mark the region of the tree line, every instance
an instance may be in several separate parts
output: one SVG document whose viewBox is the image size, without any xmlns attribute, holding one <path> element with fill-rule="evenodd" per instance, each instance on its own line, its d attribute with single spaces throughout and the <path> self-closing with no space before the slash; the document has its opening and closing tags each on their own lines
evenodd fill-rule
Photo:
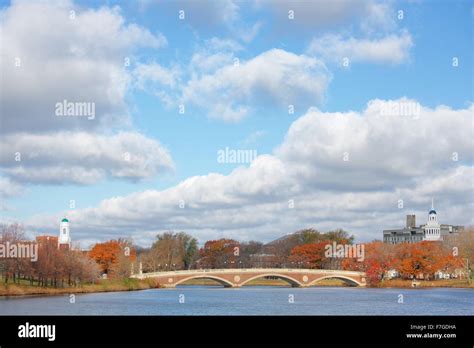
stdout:
<svg viewBox="0 0 474 348">
<path fill-rule="evenodd" d="M 401 279 L 414 279 L 433 280 L 439 272 L 458 278 L 469 279 L 474 265 L 474 229 L 471 228 L 457 235 L 446 236 L 443 241 L 423 241 L 415 243 L 388 244 L 378 241 L 365 244 L 365 257 L 363 262 L 358 262 L 354 259 L 343 259 L 342 269 L 366 272 L 368 284 L 377 285 L 389 277 L 388 272 L 393 270 Z"/>
<path fill-rule="evenodd" d="M 326 247 L 334 242 L 340 245 L 353 245 L 354 237 L 342 229 L 326 232 L 320 232 L 314 229 L 303 229 L 266 244 L 259 241 L 242 242 L 226 238 L 206 241 L 200 248 L 196 238 L 184 232 L 165 232 L 157 235 L 155 240 L 149 248 L 138 247 L 126 239 L 111 240 L 96 244 L 88 251 L 59 249 L 55 241 L 42 240 L 38 249 L 38 260 L 34 262 L 21 258 L 0 259 L 0 270 L 4 282 L 18 283 L 22 280 L 38 286 L 75 286 L 95 282 L 104 277 L 121 279 L 129 277 L 132 273 L 198 269 L 239 268 L 297 268 L 353 270 L 366 272 L 368 282 L 373 285 L 385 280 L 388 270 L 395 270 L 402 278 L 409 279 L 418 278 L 433 279 L 437 271 L 453 272 L 466 266 L 471 267 L 474 263 L 474 229 L 469 229 L 457 236 L 450 236 L 443 242 L 423 242 L 408 244 L 391 245 L 377 241 L 364 244 L 364 260 L 353 258 L 338 258 L 327 256 Z M 0 243 L 8 242 L 12 243 L 25 240 L 23 228 L 17 224 L 1 226 Z"/>
<path fill-rule="evenodd" d="M 99 267 L 96 262 L 85 253 L 77 250 L 58 249 L 57 238 L 42 238 L 37 244 L 37 260 L 33 262 L 31 259 L 18 257 L 12 258 L 0 258 L 0 271 L 5 285 L 10 282 L 19 284 L 25 282 L 30 285 L 60 287 L 67 285 L 70 286 L 77 286 L 95 281 L 100 275 Z M 33 243 L 30 241 L 26 240 L 24 230 L 22 226 L 18 224 L 12 224 L 10 225 L 2 225 L 0 229 L 0 243 L 3 245 L 17 245 L 20 243 Z"/>
<path fill-rule="evenodd" d="M 142 272 L 151 272 L 190 269 L 219 268 L 241 268 L 272 267 L 277 268 L 293 266 L 303 268 L 304 264 L 291 258 L 292 250 L 297 246 L 324 241 L 353 244 L 354 237 L 344 230 L 338 230 L 322 233 L 313 229 L 306 229 L 288 235 L 267 245 L 257 241 L 240 242 L 236 240 L 226 238 L 206 241 L 202 247 L 198 248 L 197 239 L 183 232 L 176 233 L 168 232 L 158 235 L 156 240 L 150 248 L 137 250 L 138 260 L 142 265 Z"/>
</svg>

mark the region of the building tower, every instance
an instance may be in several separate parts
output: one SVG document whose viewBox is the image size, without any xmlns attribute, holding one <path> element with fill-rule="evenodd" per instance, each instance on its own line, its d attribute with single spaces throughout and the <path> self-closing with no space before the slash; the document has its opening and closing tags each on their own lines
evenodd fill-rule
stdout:
<svg viewBox="0 0 474 348">
<path fill-rule="evenodd" d="M 415 214 L 408 214 L 410 215 L 406 215 L 406 228 L 409 229 L 416 228 L 416 218 Z"/>
<path fill-rule="evenodd" d="M 60 227 L 60 231 L 58 241 L 58 248 L 63 249 L 70 249 L 71 243 L 69 221 L 66 217 L 61 220 Z"/>
<path fill-rule="evenodd" d="M 424 228 L 425 238 L 425 240 L 430 241 L 436 241 L 441 239 L 440 230 L 440 226 L 438 222 L 436 210 L 435 212 L 434 207 L 433 198 L 432 200 L 432 206 L 428 216 L 428 221 Z"/>
</svg>

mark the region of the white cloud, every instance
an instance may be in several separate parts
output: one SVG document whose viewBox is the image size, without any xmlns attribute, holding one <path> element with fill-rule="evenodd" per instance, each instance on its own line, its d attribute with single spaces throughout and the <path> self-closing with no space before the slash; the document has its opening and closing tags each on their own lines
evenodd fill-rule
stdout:
<svg viewBox="0 0 474 348">
<path fill-rule="evenodd" d="M 471 126 L 474 109 L 473 103 L 468 109 L 454 110 L 443 105 L 433 109 L 420 105 L 419 114 L 410 115 L 398 115 L 387 112 L 387 105 L 416 105 L 417 101 L 403 98 L 395 101 L 371 100 L 364 112 L 331 113 L 323 112 L 313 109 L 292 124 L 282 145 L 276 152 L 280 158 L 291 165 L 300 181 L 317 182 L 317 185 L 346 190 L 357 189 L 391 189 L 420 177 L 427 176 L 458 165 L 453 159 L 453 153 L 457 153 L 459 160 L 470 164 L 474 159 L 473 131 Z M 343 161 L 346 151 L 348 155 L 348 161 Z"/>
<path fill-rule="evenodd" d="M 369 34 L 373 34 L 377 32 L 384 31 L 388 31 L 392 30 L 396 28 L 396 18 L 397 14 L 393 8 L 393 1 L 382 1 L 378 2 L 372 1 L 367 5 L 368 15 L 362 17 L 360 26 L 363 31 Z"/>
<path fill-rule="evenodd" d="M 302 108 L 322 102 L 328 85 L 331 79 L 330 74 L 323 63 L 316 59 L 303 55 L 298 55 L 279 49 L 274 49 L 265 52 L 247 61 L 240 62 L 238 66 L 228 65 L 221 68 L 212 73 L 193 77 L 184 88 L 183 95 L 183 100 L 208 110 L 208 115 L 212 118 L 221 119 L 227 121 L 238 121 L 247 115 L 252 105 L 275 104 L 286 107 L 290 104 L 297 105 Z"/>
<path fill-rule="evenodd" d="M 252 26 L 247 28 L 245 27 L 238 29 L 239 35 L 238 35 L 243 42 L 248 43 L 254 40 L 261 30 L 263 26 L 263 22 L 259 21 L 255 22 Z"/>
<path fill-rule="evenodd" d="M 130 75 L 124 65 L 125 57 L 133 59 L 134 50 L 138 47 L 150 47 L 156 49 L 166 44 L 166 39 L 160 34 L 155 35 L 135 24 L 126 24 L 118 7 L 83 10 L 70 1 L 44 2 L 14 1 L 11 5 L 1 10 L 2 51 L 1 84 L 7 86 L 0 95 L 2 118 L 1 131 L 10 133 L 20 131 L 48 132 L 52 130 L 101 128 L 105 125 L 116 124 L 128 125 L 129 121 L 128 111 L 124 98 L 131 81 Z M 54 114 L 54 105 L 64 99 L 74 102 L 95 102 L 97 118 L 92 122 L 79 118 L 70 118 L 60 121 Z M 75 11 L 74 19 L 70 18 L 70 11 Z M 21 66 L 16 66 L 16 59 L 20 60 Z"/>
<path fill-rule="evenodd" d="M 90 184 L 95 183 L 108 177 L 131 180 L 138 180 L 152 177 L 159 173 L 173 168 L 173 163 L 168 152 L 161 144 L 138 133 L 128 132 L 123 132 L 110 136 L 81 132 L 60 132 L 46 135 L 38 135 L 26 133 L 4 136 L 0 142 L 0 171 L 14 181 L 38 184 Z M 19 161 L 15 161 L 18 152 L 21 156 Z"/>
<path fill-rule="evenodd" d="M 176 70 L 168 69 L 156 63 L 148 64 L 142 64 L 140 63 L 136 66 L 134 74 L 137 80 L 137 84 L 139 88 L 145 89 L 145 85 L 148 81 L 157 82 L 168 87 L 173 88 L 177 83 L 177 77 L 178 71 Z"/>
<path fill-rule="evenodd" d="M 165 67 L 155 62 L 152 63 L 138 63 L 133 72 L 134 86 L 139 89 L 143 90 L 158 97 L 166 107 L 176 106 L 178 98 L 175 91 L 180 88 L 182 72 L 179 66 L 174 66 L 170 68 Z"/>
<path fill-rule="evenodd" d="M 235 52 L 241 51 L 244 48 L 238 43 L 233 40 L 227 39 L 214 38 L 204 41 L 203 45 L 199 47 L 195 53 L 193 54 L 189 63 L 189 68 L 191 75 L 210 73 L 227 65 L 231 65 L 233 62 Z"/>
<path fill-rule="evenodd" d="M 410 50 L 413 46 L 411 35 L 405 31 L 400 34 L 391 34 L 379 39 L 357 39 L 353 37 L 344 38 L 344 36 L 329 34 L 313 39 L 308 48 L 308 53 L 317 57 L 321 57 L 326 61 L 336 62 L 341 63 L 343 59 L 347 57 L 350 62 L 361 62 L 380 63 L 399 64 L 405 62 L 409 59 Z"/>
<path fill-rule="evenodd" d="M 223 39 L 214 37 L 201 43 L 193 54 L 187 65 L 181 64 L 175 64 L 169 68 L 155 62 L 147 63 L 138 63 L 133 71 L 134 86 L 140 89 L 159 97 L 167 107 L 177 107 L 181 99 L 182 92 L 186 85 L 186 80 L 206 74 L 211 74 L 219 69 L 233 64 L 236 52 L 243 50 L 243 48 L 237 41 L 230 39 Z M 213 108 L 219 109 L 219 104 Z M 238 116 L 228 117 L 231 118 L 238 118 Z"/>
<path fill-rule="evenodd" d="M 9 86 L 0 93 L 1 114 L 0 169 L 4 177 L 1 186 L 11 188 L 5 192 L 11 197 L 20 183 L 47 184 L 92 184 L 107 178 L 138 180 L 151 177 L 172 166 L 172 160 L 166 149 L 156 141 L 134 132 L 116 132 L 130 126 L 129 113 L 125 98 L 127 92 L 132 85 L 132 76 L 125 64 L 125 58 L 133 60 L 136 49 L 143 47 L 157 49 L 167 45 L 166 37 L 159 33 L 153 34 L 146 29 L 135 24 L 127 24 L 119 7 L 90 9 L 77 6 L 71 0 L 53 2 L 15 1 L 0 11 L 2 38 L 1 86 Z M 57 117 L 56 104 L 64 101 L 89 103 L 95 107 L 94 117 Z M 151 66 L 152 77 L 166 84 L 174 84 L 173 78 L 163 70 L 160 76 L 156 66 Z M 139 64 L 136 69 L 139 78 L 142 73 L 143 67 Z M 21 154 L 21 162 L 15 162 L 16 152 Z M 126 153 L 130 153 L 130 160 L 123 159 Z"/>
<path fill-rule="evenodd" d="M 325 113 L 312 109 L 292 124 L 281 146 L 271 155 L 261 155 L 248 167 L 237 168 L 228 175 L 214 173 L 189 178 L 177 185 L 162 191 L 150 190 L 104 200 L 98 206 L 68 213 L 79 238 L 83 236 L 89 238 L 92 233 L 99 238 L 130 234 L 146 243 L 153 238 L 154 233 L 170 229 L 187 231 L 201 239 L 227 237 L 242 239 L 271 239 L 304 227 L 315 227 L 323 231 L 341 227 L 366 240 L 381 238 L 381 229 L 402 226 L 405 213 L 415 212 L 423 222 L 433 195 L 443 223 L 464 224 L 474 223 L 472 215 L 473 137 L 471 124 L 474 105 L 457 111 L 444 106 L 433 108 L 422 107 L 416 119 L 405 116 L 381 115 L 381 106 L 387 101 L 373 100 L 363 112 Z M 60 215 L 55 216 L 36 216 L 28 221 L 28 225 L 42 228 L 53 227 Z M 399 199 L 404 199 L 405 210 L 400 210 L 397 206 Z M 349 161 L 343 161 L 343 151 L 349 151 Z M 458 152 L 459 161 L 453 161 L 452 152 Z M 294 200 L 294 209 L 289 209 L 288 200 Z M 410 100 L 401 99 L 393 102 L 406 103 Z M 184 209 L 179 206 L 181 199 L 184 203 Z"/>
<path fill-rule="evenodd" d="M 19 185 L 14 182 L 12 182 L 9 178 L 3 177 L 0 176 L 0 198 L 6 198 L 10 197 L 15 196 L 23 192 L 23 188 Z M 0 206 L 0 211 L 1 209 L 1 204 Z"/>
</svg>

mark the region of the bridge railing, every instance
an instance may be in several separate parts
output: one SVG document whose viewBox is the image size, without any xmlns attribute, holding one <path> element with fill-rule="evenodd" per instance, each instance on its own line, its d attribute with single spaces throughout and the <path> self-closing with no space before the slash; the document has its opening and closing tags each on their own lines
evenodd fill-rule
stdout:
<svg viewBox="0 0 474 348">
<path fill-rule="evenodd" d="M 163 276 L 175 274 L 177 275 L 181 274 L 212 273 L 245 273 L 249 272 L 256 273 L 254 272 L 269 273 L 287 272 L 296 273 L 303 273 L 322 274 L 320 273 L 329 274 L 343 274 L 350 275 L 365 276 L 365 272 L 338 270 L 315 269 L 311 269 L 271 268 L 227 268 L 225 269 L 205 269 L 185 270 L 157 272 L 152 272 L 132 275 L 132 277 L 138 277 Z"/>
</svg>

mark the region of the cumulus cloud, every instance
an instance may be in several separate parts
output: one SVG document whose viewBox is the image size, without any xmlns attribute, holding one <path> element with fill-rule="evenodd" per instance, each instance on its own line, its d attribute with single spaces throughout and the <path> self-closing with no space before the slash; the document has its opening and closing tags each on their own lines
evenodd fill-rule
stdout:
<svg viewBox="0 0 474 348">
<path fill-rule="evenodd" d="M 157 82 L 163 85 L 173 88 L 177 83 L 176 78 L 177 72 L 167 68 L 163 67 L 159 64 L 155 63 L 149 64 L 143 64 L 139 63 L 136 67 L 134 73 L 137 80 L 137 84 L 140 88 L 144 89 L 147 82 Z"/>
<path fill-rule="evenodd" d="M 1 10 L 2 51 L 1 82 L 3 86 L 7 86 L 0 95 L 2 118 L 0 130 L 5 134 L 20 131 L 48 132 L 52 130 L 77 129 L 96 129 L 108 124 L 129 124 L 129 115 L 124 99 L 131 77 L 124 66 L 125 57 L 131 58 L 136 47 L 160 48 L 166 44 L 166 39 L 160 34 L 154 34 L 135 24 L 126 24 L 118 8 L 82 9 L 70 1 L 46 2 L 14 1 L 11 5 Z M 64 101 L 95 103 L 97 117 L 93 122 L 76 117 L 60 120 L 55 115 L 55 103 Z"/>
<path fill-rule="evenodd" d="M 380 63 L 399 64 L 405 62 L 409 59 L 410 50 L 413 46 L 413 41 L 410 34 L 406 31 L 399 34 L 394 34 L 388 35 L 379 39 L 367 39 L 369 38 L 358 39 L 351 37 L 345 38 L 341 35 L 329 34 L 313 39 L 308 48 L 308 53 L 317 57 L 322 57 L 325 61 L 336 62 L 341 62 L 344 58 L 348 58 L 350 62 L 361 62 Z"/>
<path fill-rule="evenodd" d="M 135 49 L 143 47 L 157 49 L 167 45 L 166 37 L 159 33 L 152 33 L 139 25 L 126 23 L 119 7 L 103 7 L 96 9 L 85 9 L 68 0 L 53 2 L 16 1 L 1 10 L 2 51 L 1 84 L 5 87 L 0 94 L 1 115 L 0 170 L 4 177 L 1 183 L 6 196 L 14 195 L 19 184 L 92 184 L 107 178 L 138 180 L 151 177 L 172 167 L 172 160 L 167 150 L 156 141 L 134 132 L 117 132 L 131 125 L 125 97 L 132 84 L 132 73 L 127 70 L 125 59 L 133 60 Z M 93 114 L 57 117 L 57 104 L 68 103 L 86 103 L 94 110 Z M 152 65 L 149 75 L 165 84 L 173 84 L 172 76 Z M 136 69 L 139 86 L 143 68 L 139 64 Z"/>
<path fill-rule="evenodd" d="M 32 134 L 26 133 L 4 136 L 0 141 L 0 160 L 2 173 L 16 182 L 39 184 L 93 184 L 108 177 L 135 181 L 151 177 L 173 168 L 173 162 L 167 150 L 158 142 L 135 132 L 123 132 L 110 136 L 81 132 L 59 132 L 51 134 Z"/>
<path fill-rule="evenodd" d="M 229 121 L 238 121 L 247 115 L 252 105 L 276 104 L 286 106 L 290 104 L 297 105 L 303 108 L 319 103 L 323 100 L 328 85 L 331 79 L 331 75 L 323 63 L 316 59 L 303 55 L 298 55 L 279 49 L 271 49 L 247 61 L 240 62 L 236 65 L 227 65 L 211 73 L 193 77 L 184 88 L 183 97 L 184 102 L 189 102 L 207 110 L 209 117 Z"/>
<path fill-rule="evenodd" d="M 443 105 L 433 109 L 421 106 L 416 100 L 402 98 L 398 100 L 371 100 L 364 112 L 330 113 L 312 109 L 292 124 L 281 147 L 276 151 L 277 155 L 291 165 L 300 180 L 314 181 L 316 177 L 318 186 L 327 185 L 333 189 L 390 189 L 405 182 L 456 166 L 453 160 L 453 152 L 465 163 L 472 163 L 474 150 L 472 139 L 472 127 L 469 127 L 474 109 L 472 104 L 466 109 L 454 110 Z M 414 106 L 412 115 L 399 112 L 407 105 Z"/>
<path fill-rule="evenodd" d="M 207 40 L 203 40 L 191 57 L 187 65 L 175 63 L 170 68 L 156 62 L 138 63 L 133 70 L 133 85 L 137 88 L 154 95 L 161 99 L 165 106 L 169 108 L 173 107 L 176 108 L 180 102 L 183 102 L 182 94 L 185 87 L 189 80 L 207 74 L 212 74 L 218 70 L 226 66 L 231 66 L 234 62 L 236 52 L 243 50 L 243 46 L 236 41 L 231 39 L 223 39 L 215 37 Z"/>
<path fill-rule="evenodd" d="M 97 206 L 68 213 L 80 236 L 89 236 L 92 231 L 108 238 L 116 233 L 135 235 L 134 231 L 140 231 L 140 241 L 151 240 L 154 233 L 170 229 L 188 231 L 201 239 L 225 237 L 268 240 L 303 227 L 314 227 L 325 230 L 341 227 L 354 233 L 362 240 L 381 238 L 381 229 L 402 225 L 405 213 L 415 212 L 421 220 L 430 208 L 431 196 L 435 197 L 443 223 L 464 224 L 473 223 L 472 210 L 472 187 L 473 167 L 472 119 L 473 107 L 456 110 L 443 106 L 435 108 L 421 107 L 416 118 L 381 112 L 386 103 L 401 103 L 414 102 L 404 98 L 396 101 L 372 100 L 363 112 L 325 113 L 312 109 L 293 123 L 280 147 L 271 155 L 260 155 L 250 166 L 237 168 L 228 175 L 214 173 L 189 178 L 177 185 L 162 191 L 150 190 L 104 200 Z M 28 222 L 32 226 L 49 226 L 60 218 L 56 216 L 36 216 Z M 404 199 L 405 210 L 400 210 L 397 206 L 399 199 Z M 457 152 L 459 161 L 453 161 L 452 152 Z M 344 161 L 344 151 L 349 153 L 348 161 Z"/>
<path fill-rule="evenodd" d="M 233 64 L 235 53 L 243 50 L 243 47 L 236 41 L 229 39 L 222 39 L 214 37 L 209 40 L 204 41 L 203 45 L 198 48 L 191 58 L 189 65 L 190 74 L 200 74 L 211 73 L 224 66 Z"/>
<path fill-rule="evenodd" d="M 155 62 L 150 63 L 138 63 L 133 71 L 134 87 L 152 94 L 160 99 L 163 104 L 167 107 L 176 106 L 178 98 L 177 95 L 177 91 L 181 85 L 181 78 L 182 72 L 180 67 L 176 65 L 169 68 Z"/>
</svg>

